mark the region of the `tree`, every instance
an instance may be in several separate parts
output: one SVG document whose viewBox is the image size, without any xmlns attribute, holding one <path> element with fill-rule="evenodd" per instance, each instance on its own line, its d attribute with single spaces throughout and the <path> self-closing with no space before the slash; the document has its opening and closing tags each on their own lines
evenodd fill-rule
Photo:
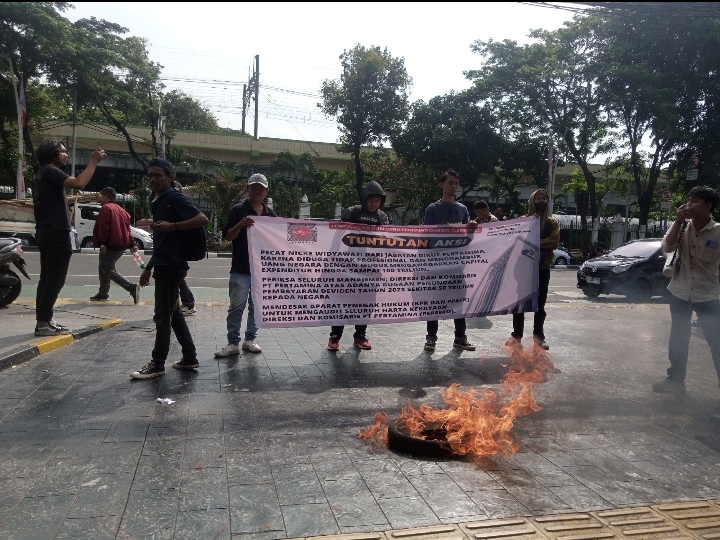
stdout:
<svg viewBox="0 0 720 540">
<path fill-rule="evenodd" d="M 386 191 L 395 191 L 397 195 L 396 203 L 403 205 L 401 219 L 403 223 L 407 224 L 413 215 L 418 216 L 425 207 L 438 198 L 437 176 L 439 176 L 440 170 L 424 164 L 412 164 L 405 161 L 392 151 L 384 150 L 379 150 L 371 152 L 362 152 L 361 157 L 362 166 L 366 173 L 366 178 L 376 181 L 381 184 Z"/>
<path fill-rule="evenodd" d="M 694 83 L 694 67 L 698 62 L 698 49 L 693 43 L 697 28 L 688 28 L 659 14 L 644 15 L 637 13 L 622 17 L 595 15 L 578 22 L 593 39 L 593 70 L 596 76 L 599 99 L 619 128 L 619 146 L 625 150 L 623 158 L 634 182 L 638 199 L 640 225 L 646 225 L 653 206 L 658 178 L 677 151 L 690 136 L 691 129 L 697 115 L 701 98 Z"/>
<path fill-rule="evenodd" d="M 60 14 L 72 6 L 65 2 L 2 2 L 0 6 L 0 62 L 4 65 L 0 72 L 0 84 L 13 93 L 13 78 L 18 81 L 27 89 L 30 85 L 30 81 L 52 73 L 56 73 L 69 68 L 67 53 L 72 43 L 73 32 L 69 21 Z M 37 165 L 28 124 L 23 128 L 23 136 L 26 152 L 31 155 L 31 161 Z M 27 110 L 28 118 L 39 117 L 29 106 Z M 3 69 L 6 64 L 9 71 Z"/>
<path fill-rule="evenodd" d="M 244 198 L 246 183 L 235 180 L 235 171 L 227 168 L 222 168 L 216 174 L 209 178 L 204 178 L 192 185 L 198 195 L 210 202 L 213 206 L 218 228 L 222 229 L 226 223 L 229 210 L 237 203 Z"/>
<path fill-rule="evenodd" d="M 579 26 L 568 23 L 565 27 L 555 31 L 534 30 L 528 35 L 539 42 L 520 46 L 513 40 L 495 41 L 476 41 L 471 48 L 485 59 L 481 69 L 467 71 L 466 76 L 475 83 L 472 91 L 476 98 L 494 110 L 502 111 L 512 133 L 527 133 L 537 137 L 552 135 L 561 139 L 561 149 L 569 153 L 580 168 L 587 183 L 592 217 L 597 217 L 595 178 L 588 166 L 589 160 L 594 154 L 607 151 L 607 130 L 610 125 L 605 114 L 590 72 L 590 40 Z"/>
<path fill-rule="evenodd" d="M 209 132 L 216 132 L 220 129 L 216 117 L 196 99 L 182 91 L 178 90 L 173 90 L 162 95 L 162 113 L 166 118 L 166 122 L 169 128 L 175 129 Z"/>
<path fill-rule="evenodd" d="M 77 20 L 73 25 L 75 45 L 70 55 L 72 70 L 67 73 L 54 74 L 52 79 L 68 88 L 77 89 L 78 107 L 83 107 L 86 118 L 97 120 L 102 119 L 124 137 L 131 155 L 145 171 L 148 162 L 133 147 L 136 142 L 127 130 L 128 125 L 142 123 L 142 118 L 152 118 L 151 111 L 157 111 L 157 102 L 162 86 L 159 77 L 162 66 L 149 60 L 145 39 L 132 36 L 123 38 L 128 29 L 106 21 L 93 18 Z M 151 144 L 157 153 L 158 148 L 155 132 L 155 122 L 151 122 Z"/>
<path fill-rule="evenodd" d="M 314 158 L 310 153 L 306 152 L 297 155 L 287 150 L 282 150 L 270 164 L 268 172 L 274 182 L 273 199 L 278 201 L 280 205 L 289 206 L 287 199 L 292 198 L 293 211 L 289 214 L 297 217 L 299 210 L 299 188 L 301 184 L 305 189 L 310 188 L 313 192 L 319 189 L 317 182 L 317 172 L 314 166 Z"/>
<path fill-rule="evenodd" d="M 409 163 L 427 166 L 436 171 L 441 171 L 453 168 L 460 174 L 463 191 L 459 198 L 478 187 L 481 174 L 492 174 L 496 165 L 502 141 L 493 128 L 493 117 L 488 110 L 479 107 L 464 95 L 451 93 L 445 96 L 434 97 L 427 103 L 421 100 L 413 103 L 411 116 L 406 125 L 404 130 L 392 139 L 393 147 L 397 153 Z"/>
<path fill-rule="evenodd" d="M 380 145 L 399 132 L 402 123 L 407 118 L 408 108 L 407 92 L 411 84 L 411 80 L 406 71 L 403 58 L 392 57 L 388 50 L 375 46 L 366 48 L 358 43 L 353 49 L 345 50 L 340 57 L 343 72 L 338 80 L 326 80 L 322 83 L 321 92 L 323 98 L 322 111 L 327 117 L 335 117 L 340 125 L 340 145 L 337 151 L 352 154 L 355 168 L 355 186 L 359 197 L 364 186 L 364 172 L 360 160 L 361 148 L 365 145 Z"/>
</svg>

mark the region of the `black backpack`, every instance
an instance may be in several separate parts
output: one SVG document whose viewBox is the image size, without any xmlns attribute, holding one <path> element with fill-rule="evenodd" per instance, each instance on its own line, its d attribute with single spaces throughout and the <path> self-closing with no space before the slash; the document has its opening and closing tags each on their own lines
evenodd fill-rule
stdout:
<svg viewBox="0 0 720 540">
<path fill-rule="evenodd" d="M 187 261 L 198 261 L 207 257 L 207 237 L 204 227 L 200 227 L 195 229 L 178 231 L 181 236 L 181 256 Z M 176 192 L 183 196 L 183 193 Z"/>
</svg>

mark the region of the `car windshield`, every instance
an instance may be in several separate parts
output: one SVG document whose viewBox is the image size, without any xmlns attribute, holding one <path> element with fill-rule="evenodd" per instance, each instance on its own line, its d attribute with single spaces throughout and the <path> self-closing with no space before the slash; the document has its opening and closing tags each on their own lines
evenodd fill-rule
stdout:
<svg viewBox="0 0 720 540">
<path fill-rule="evenodd" d="M 661 247 L 661 240 L 648 242 L 633 242 L 619 247 L 608 254 L 621 257 L 640 258 L 646 258 L 651 256 Z"/>
</svg>

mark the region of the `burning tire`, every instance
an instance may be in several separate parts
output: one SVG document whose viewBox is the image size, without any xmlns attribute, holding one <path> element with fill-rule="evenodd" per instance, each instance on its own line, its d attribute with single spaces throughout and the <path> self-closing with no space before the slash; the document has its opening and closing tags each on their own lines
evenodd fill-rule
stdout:
<svg viewBox="0 0 720 540">
<path fill-rule="evenodd" d="M 445 439 L 447 432 L 441 428 L 423 430 L 421 434 L 427 438 L 423 439 L 414 437 L 402 432 L 396 422 L 391 422 L 388 427 L 388 448 L 392 450 L 417 456 L 421 456 L 437 458 L 456 458 L 460 457 L 453 453 L 449 442 Z"/>
</svg>

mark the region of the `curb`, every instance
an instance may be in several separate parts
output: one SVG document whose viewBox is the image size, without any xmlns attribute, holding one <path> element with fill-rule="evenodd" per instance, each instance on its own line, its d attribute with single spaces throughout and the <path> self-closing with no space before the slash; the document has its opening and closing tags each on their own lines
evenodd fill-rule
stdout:
<svg viewBox="0 0 720 540">
<path fill-rule="evenodd" d="M 122 324 L 122 319 L 114 318 L 74 331 L 68 335 L 54 336 L 42 339 L 15 349 L 0 357 L 0 371 L 7 369 L 28 361 L 42 354 L 54 350 L 78 340 Z"/>
</svg>

